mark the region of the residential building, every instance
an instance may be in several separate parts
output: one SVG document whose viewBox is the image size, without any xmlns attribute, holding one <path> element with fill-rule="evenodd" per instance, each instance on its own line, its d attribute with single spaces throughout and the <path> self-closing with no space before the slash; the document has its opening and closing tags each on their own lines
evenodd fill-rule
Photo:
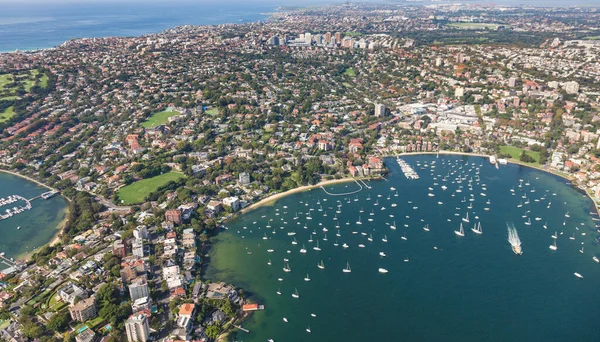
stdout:
<svg viewBox="0 0 600 342">
<path fill-rule="evenodd" d="M 230 207 L 233 210 L 231 211 L 236 211 L 238 210 L 240 206 L 240 202 L 238 197 L 228 197 L 223 199 L 223 205 Z"/>
<path fill-rule="evenodd" d="M 80 333 L 75 337 L 75 341 L 78 342 L 94 342 L 98 339 L 95 333 L 92 329 L 86 329 Z"/>
<path fill-rule="evenodd" d="M 577 94 L 579 91 L 579 85 L 578 83 L 574 81 L 569 81 L 571 82 L 566 82 L 563 86 L 563 87 L 568 94 Z"/>
<path fill-rule="evenodd" d="M 149 340 L 150 334 L 148 319 L 146 315 L 142 314 L 135 314 L 130 317 L 125 323 L 125 327 L 127 336 L 129 342 L 145 342 Z"/>
<path fill-rule="evenodd" d="M 239 180 L 238 180 L 241 185 L 246 185 L 250 184 L 250 174 L 246 172 L 243 172 L 239 174 Z"/>
<path fill-rule="evenodd" d="M 113 254 L 122 258 L 126 257 L 127 255 L 127 244 L 125 240 L 115 240 L 113 244 Z"/>
<path fill-rule="evenodd" d="M 386 112 L 386 108 L 384 104 L 376 104 L 375 107 L 375 113 L 374 113 L 376 117 L 381 117 L 385 116 Z"/>
<path fill-rule="evenodd" d="M 93 318 L 97 316 L 97 307 L 95 301 L 95 297 L 93 296 L 86 299 L 83 299 L 78 302 L 70 307 L 69 310 L 72 319 L 80 322 L 84 322 Z"/>
<path fill-rule="evenodd" d="M 57 292 L 59 297 L 63 302 L 73 304 L 79 299 L 86 298 L 89 296 L 85 290 L 70 282 Z"/>
<path fill-rule="evenodd" d="M 131 300 L 134 301 L 140 298 L 147 297 L 149 296 L 149 290 L 146 277 L 144 275 L 133 280 L 131 284 L 128 286 Z"/>
<path fill-rule="evenodd" d="M 144 225 L 140 225 L 135 228 L 133 232 L 133 236 L 137 239 L 148 239 L 148 231 L 146 226 Z"/>
<path fill-rule="evenodd" d="M 173 210 L 167 210 L 165 213 L 165 219 L 167 222 L 171 222 L 178 225 L 182 223 L 182 220 L 181 211 L 180 211 L 176 209 L 171 209 Z"/>
</svg>

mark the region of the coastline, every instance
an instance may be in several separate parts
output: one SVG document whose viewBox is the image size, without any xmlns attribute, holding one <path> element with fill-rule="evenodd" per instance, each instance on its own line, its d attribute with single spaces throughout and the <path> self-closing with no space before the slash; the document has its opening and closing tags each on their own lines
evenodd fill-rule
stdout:
<svg viewBox="0 0 600 342">
<path fill-rule="evenodd" d="M 20 260 L 28 261 L 35 252 L 41 248 L 45 246 L 53 246 L 61 242 L 61 235 L 68 220 L 69 206 L 67 206 L 64 211 L 64 217 L 56 227 L 56 231 L 51 240 L 47 243 L 31 251 L 16 256 L 15 259 Z M 48 185 L 34 179 L 30 177 L 11 171 L 0 168 L 0 172 L 6 173 L 26 180 L 53 191 L 60 191 Z M 61 194 L 62 197 L 66 199 L 69 204 L 71 201 L 69 198 Z"/>
<path fill-rule="evenodd" d="M 276 202 L 276 201 L 292 194 L 307 191 L 324 186 L 343 183 L 350 182 L 354 181 L 355 179 L 351 177 L 345 177 L 345 178 L 330 180 L 322 181 L 316 184 L 312 185 L 307 185 L 288 190 L 280 193 L 276 193 L 268 196 L 260 200 L 241 210 L 234 215 L 230 218 L 228 220 L 234 219 L 235 218 L 260 207 Z"/>
</svg>

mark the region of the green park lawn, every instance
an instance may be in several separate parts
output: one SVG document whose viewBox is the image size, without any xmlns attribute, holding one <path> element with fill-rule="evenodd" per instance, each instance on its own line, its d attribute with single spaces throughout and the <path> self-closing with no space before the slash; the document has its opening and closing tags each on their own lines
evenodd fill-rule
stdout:
<svg viewBox="0 0 600 342">
<path fill-rule="evenodd" d="M 362 33 L 358 32 L 345 32 L 344 34 L 345 36 L 354 37 L 358 37 L 363 35 Z"/>
<path fill-rule="evenodd" d="M 124 204 L 135 204 L 144 202 L 146 198 L 150 193 L 154 192 L 171 181 L 175 181 L 186 176 L 184 174 L 176 172 L 170 172 L 157 176 L 141 180 L 121 188 L 118 192 L 118 197 L 122 202 Z"/>
<path fill-rule="evenodd" d="M 45 74 L 41 76 L 40 81 L 40 87 L 45 88 L 48 86 L 48 81 L 49 79 L 47 75 Z"/>
<path fill-rule="evenodd" d="M 0 74 L 0 89 L 4 88 L 6 84 L 10 83 L 14 80 L 13 79 L 12 75 L 8 74 Z"/>
<path fill-rule="evenodd" d="M 0 330 L 5 328 L 9 326 L 11 321 L 12 320 L 0 320 Z"/>
<path fill-rule="evenodd" d="M 13 110 L 13 106 L 10 106 L 2 112 L 0 112 L 0 122 L 3 122 L 8 120 L 15 115 L 14 111 Z"/>
<path fill-rule="evenodd" d="M 350 77 L 354 77 L 356 76 L 356 72 L 354 68 L 353 67 L 349 67 L 351 68 L 346 69 L 344 73 L 344 75 L 346 75 Z"/>
<path fill-rule="evenodd" d="M 500 147 L 500 152 L 503 154 L 510 154 L 512 158 L 512 159 L 519 160 L 519 158 L 523 151 L 523 149 L 517 147 L 505 145 Z M 539 164 L 539 161 L 540 157 L 539 152 L 531 151 L 527 151 L 527 150 L 524 152 L 535 160 L 535 162 L 530 164 Z"/>
<path fill-rule="evenodd" d="M 585 40 L 600 40 L 600 36 L 588 36 L 586 37 L 582 38 Z"/>
<path fill-rule="evenodd" d="M 168 123 L 168 118 L 176 115 L 180 115 L 180 113 L 176 111 L 175 111 L 165 110 L 167 111 L 163 111 L 152 114 L 146 121 L 141 124 L 145 128 L 151 128 L 156 127 L 160 125 Z"/>
<path fill-rule="evenodd" d="M 219 114 L 219 110 L 218 109 L 213 107 L 214 108 L 207 109 L 205 112 L 205 114 L 213 116 L 213 115 L 217 115 Z"/>
<path fill-rule="evenodd" d="M 502 25 L 491 23 L 473 23 L 461 22 L 459 23 L 453 23 L 447 24 L 447 26 L 462 29 L 496 29 Z"/>
<path fill-rule="evenodd" d="M 94 330 L 104 322 L 104 320 L 99 316 L 89 321 L 88 321 L 86 325 L 91 329 Z"/>
</svg>

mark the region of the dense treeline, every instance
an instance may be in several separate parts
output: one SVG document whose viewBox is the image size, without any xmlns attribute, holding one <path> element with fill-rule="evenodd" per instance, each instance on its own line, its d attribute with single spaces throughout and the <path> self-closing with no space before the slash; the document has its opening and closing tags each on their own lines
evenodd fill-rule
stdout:
<svg viewBox="0 0 600 342">
<path fill-rule="evenodd" d="M 84 192 L 77 192 L 70 202 L 68 215 L 67 217 L 68 221 L 65 224 L 63 235 L 63 237 L 72 237 L 83 231 L 91 228 L 94 224 L 97 218 L 97 215 L 103 208 L 102 204 L 93 201 L 92 196 Z"/>
</svg>

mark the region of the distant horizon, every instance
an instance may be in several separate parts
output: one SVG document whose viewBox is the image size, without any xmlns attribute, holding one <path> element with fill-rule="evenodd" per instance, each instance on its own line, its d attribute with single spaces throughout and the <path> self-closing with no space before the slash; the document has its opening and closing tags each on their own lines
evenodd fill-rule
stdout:
<svg viewBox="0 0 600 342">
<path fill-rule="evenodd" d="M 203 3 L 210 4 L 218 3 L 225 4 L 235 4 L 239 3 L 264 5 L 289 6 L 324 5 L 351 3 L 351 4 L 370 3 L 389 4 L 387 5 L 400 4 L 443 4 L 443 3 L 500 5 L 521 6 L 552 7 L 575 7 L 579 6 L 594 7 L 600 7 L 598 0 L 577 0 L 573 1 L 559 0 L 449 0 L 439 0 L 435 1 L 429 0 L 361 0 L 357 1 L 341 0 L 327 0 L 323 1 L 315 0 L 252 0 L 248 1 L 240 0 L 134 0 L 26 0 L 0 0 L 0 6 L 5 5 L 14 5 L 18 7 L 25 7 L 29 5 L 47 5 L 44 7 L 51 7 L 55 5 L 75 4 L 82 5 L 115 4 L 134 4 L 138 3 L 164 5 L 193 4 L 198 5 Z"/>
</svg>

